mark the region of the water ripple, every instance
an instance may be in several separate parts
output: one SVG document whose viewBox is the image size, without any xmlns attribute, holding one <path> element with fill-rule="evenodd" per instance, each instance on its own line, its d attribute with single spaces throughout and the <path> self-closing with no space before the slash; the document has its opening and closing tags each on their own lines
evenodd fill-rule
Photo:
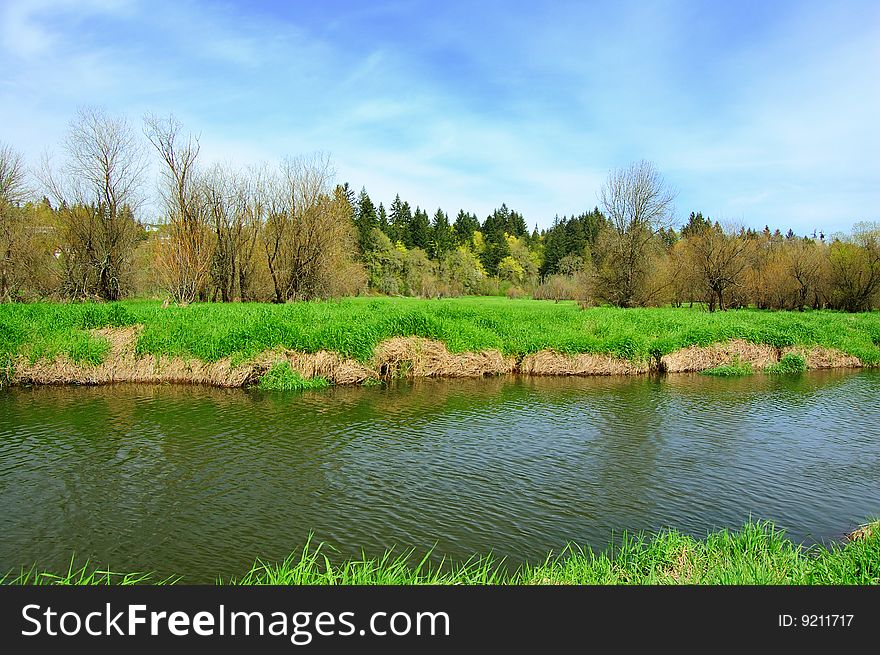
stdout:
<svg viewBox="0 0 880 655">
<path fill-rule="evenodd" d="M 211 581 L 217 573 L 240 574 L 257 557 L 276 559 L 301 546 L 309 532 L 338 546 L 341 555 L 376 554 L 395 544 L 458 558 L 489 550 L 515 563 L 561 549 L 570 540 L 600 548 L 623 529 L 650 530 L 671 526 L 698 536 L 718 527 L 736 527 L 749 517 L 773 519 L 798 541 L 833 538 L 880 510 L 880 371 L 831 372 L 789 378 L 762 376 L 727 381 L 686 374 L 661 380 L 638 378 L 430 380 L 384 388 L 339 388 L 297 395 L 167 386 L 8 389 L 0 393 L 0 570 L 34 562 L 63 567 L 72 552 L 118 568 L 185 574 L 187 581 Z"/>
</svg>

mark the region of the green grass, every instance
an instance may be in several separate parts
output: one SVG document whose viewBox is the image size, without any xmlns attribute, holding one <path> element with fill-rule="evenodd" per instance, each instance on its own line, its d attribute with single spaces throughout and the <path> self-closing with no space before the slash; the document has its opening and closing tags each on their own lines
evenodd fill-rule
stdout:
<svg viewBox="0 0 880 655">
<path fill-rule="evenodd" d="M 89 562 L 79 566 L 75 565 L 73 556 L 67 570 L 61 573 L 55 573 L 44 571 L 38 571 L 36 566 L 21 570 L 16 574 L 8 574 L 0 579 L 0 584 L 15 585 L 44 586 L 54 585 L 63 586 L 103 586 L 110 585 L 119 586 L 142 585 L 147 584 L 156 585 L 175 584 L 181 579 L 176 576 L 159 580 L 148 573 L 117 573 L 105 568 L 92 567 Z"/>
<path fill-rule="evenodd" d="M 273 391 L 298 391 L 314 389 L 320 389 L 328 387 L 329 383 L 325 378 L 318 376 L 308 379 L 303 378 L 300 374 L 292 370 L 288 361 L 274 363 L 270 368 L 259 380 L 258 388 Z"/>
<path fill-rule="evenodd" d="M 747 362 L 743 363 L 738 361 L 729 365 L 722 365 L 702 371 L 702 374 L 717 377 L 734 377 L 750 375 L 753 373 L 753 369 L 750 363 Z"/>
<path fill-rule="evenodd" d="M 765 367 L 765 372 L 772 374 L 796 374 L 805 372 L 807 368 L 805 358 L 799 354 L 789 353 L 782 357 L 778 363 Z"/>
<path fill-rule="evenodd" d="M 419 336 L 443 341 L 452 352 L 497 349 L 507 355 L 523 355 L 547 348 L 566 353 L 608 353 L 641 362 L 685 347 L 739 339 L 780 347 L 817 345 L 837 349 L 860 358 L 866 365 L 880 365 L 880 313 L 847 314 L 833 311 L 786 312 L 743 310 L 709 313 L 702 309 L 672 308 L 621 309 L 602 307 L 581 310 L 575 303 L 484 297 L 429 300 L 405 298 L 366 297 L 278 305 L 238 303 L 162 307 L 157 301 L 128 301 L 104 304 L 69 304 L 45 303 L 0 305 L 0 364 L 21 353 L 35 359 L 64 354 L 78 361 L 97 363 L 106 355 L 106 341 L 87 332 L 92 328 L 144 324 L 136 349 L 140 354 L 193 357 L 211 362 L 230 356 L 236 363 L 277 346 L 307 352 L 330 350 L 361 361 L 368 361 L 379 341 L 396 336 Z"/>
<path fill-rule="evenodd" d="M 490 556 L 476 556 L 461 564 L 431 565 L 428 555 L 416 558 L 411 551 L 398 554 L 388 550 L 381 558 L 360 557 L 334 564 L 330 548 L 309 543 L 280 563 L 257 562 L 244 576 L 217 580 L 219 584 L 248 585 L 487 585 L 571 584 L 636 585 L 658 584 L 857 585 L 880 585 L 880 520 L 864 528 L 862 537 L 840 544 L 804 548 L 788 539 L 769 522 L 750 522 L 738 531 L 721 530 L 699 540 L 672 530 L 652 535 L 623 535 L 619 545 L 599 553 L 574 546 L 537 564 L 523 566 L 511 572 Z M 5 579 L 5 584 L 118 584 L 151 582 L 144 574 L 121 575 L 98 569 L 90 573 L 87 567 L 75 568 L 72 563 L 67 572 L 59 575 L 31 569 Z M 180 577 L 157 581 L 161 583 L 180 582 Z"/>
</svg>

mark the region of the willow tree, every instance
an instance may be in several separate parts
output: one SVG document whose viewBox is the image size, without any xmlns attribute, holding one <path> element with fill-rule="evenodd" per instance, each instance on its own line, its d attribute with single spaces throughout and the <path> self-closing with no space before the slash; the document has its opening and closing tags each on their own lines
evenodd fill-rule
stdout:
<svg viewBox="0 0 880 655">
<path fill-rule="evenodd" d="M 836 240 L 829 249 L 829 263 L 832 306 L 851 312 L 867 311 L 880 304 L 880 226 L 867 224 L 857 225 L 851 240 Z"/>
<path fill-rule="evenodd" d="M 20 152 L 5 144 L 0 143 L 0 302 L 9 301 L 14 295 L 25 278 L 26 268 L 22 266 L 22 260 L 26 258 L 27 250 L 27 231 L 24 224 L 25 214 L 21 206 L 27 196 L 26 179 L 26 169 L 23 157 Z"/>
<path fill-rule="evenodd" d="M 224 302 L 249 298 L 254 249 L 259 231 L 259 222 L 262 212 L 262 200 L 252 192 L 255 185 L 253 177 L 259 173 L 249 174 L 215 164 L 204 177 L 202 186 L 213 243 L 213 253 L 211 264 L 212 296 Z"/>
<path fill-rule="evenodd" d="M 793 283 L 794 291 L 791 307 L 802 312 L 805 306 L 820 307 L 823 289 L 827 286 L 828 270 L 828 261 L 827 248 L 823 243 L 804 238 L 791 240 L 786 246 L 785 252 L 788 264 L 787 268 L 788 276 Z"/>
<path fill-rule="evenodd" d="M 334 173 L 329 157 L 322 155 L 285 159 L 278 174 L 266 180 L 265 221 L 261 233 L 275 301 L 300 300 L 356 293 L 365 283 L 366 277 L 362 267 L 353 260 L 357 249 L 357 236 L 350 203 L 343 189 L 332 185 Z"/>
<path fill-rule="evenodd" d="M 600 199 L 608 224 L 599 236 L 596 251 L 600 256 L 598 271 L 600 296 L 617 306 L 628 307 L 647 301 L 641 295 L 645 290 L 659 230 L 671 225 L 674 194 L 652 163 L 643 160 L 611 171 L 600 192 Z"/>
<path fill-rule="evenodd" d="M 162 178 L 161 193 L 164 201 L 166 224 L 157 242 L 157 259 L 159 276 L 164 287 L 178 304 L 192 302 L 205 292 L 212 260 L 212 245 L 207 225 L 208 213 L 202 189 L 198 164 L 200 146 L 197 137 L 182 134 L 182 125 L 172 116 L 165 118 L 149 115 L 145 119 L 145 132 L 150 142 L 162 160 Z"/>
<path fill-rule="evenodd" d="M 54 168 L 48 158 L 44 162 L 41 177 L 58 208 L 60 223 L 61 258 L 64 272 L 63 292 L 75 297 L 95 296 L 105 300 L 117 300 L 123 295 L 129 276 L 132 256 L 142 231 L 133 214 L 141 201 L 140 193 L 145 164 L 142 148 L 135 132 L 125 118 L 113 117 L 98 109 L 87 108 L 79 110 L 70 125 L 63 145 L 64 158 L 59 168 Z"/>
<path fill-rule="evenodd" d="M 692 234 L 685 240 L 693 272 L 693 277 L 707 297 L 709 312 L 726 309 L 726 301 L 730 302 L 730 296 L 735 290 L 743 285 L 749 261 L 747 255 L 749 242 L 733 229 L 726 231 L 717 223 Z"/>
</svg>

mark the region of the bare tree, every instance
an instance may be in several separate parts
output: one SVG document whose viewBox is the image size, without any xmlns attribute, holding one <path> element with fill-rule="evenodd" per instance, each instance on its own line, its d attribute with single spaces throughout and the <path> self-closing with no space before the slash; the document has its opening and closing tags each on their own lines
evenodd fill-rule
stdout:
<svg viewBox="0 0 880 655">
<path fill-rule="evenodd" d="M 266 166 L 260 166 L 250 170 L 245 179 L 245 209 L 243 230 L 239 242 L 238 288 L 241 300 L 256 300 L 256 291 L 254 287 L 255 270 L 260 253 L 257 247 L 267 212 L 267 199 L 263 193 L 265 186 L 263 181 L 267 174 Z"/>
<path fill-rule="evenodd" d="M 786 245 L 786 252 L 789 276 L 794 280 L 794 295 L 791 307 L 801 312 L 808 305 L 818 308 L 820 304 L 820 289 L 827 274 L 827 256 L 826 249 L 823 244 L 806 239 L 796 239 Z"/>
<path fill-rule="evenodd" d="M 852 242 L 836 241 L 830 246 L 829 259 L 831 290 L 831 301 L 833 306 L 850 312 L 857 312 L 869 310 L 876 304 L 880 295 L 880 238 L 875 234 L 856 234 Z"/>
<path fill-rule="evenodd" d="M 748 264 L 746 254 L 748 246 L 746 239 L 738 235 L 734 229 L 730 229 L 726 232 L 717 224 L 706 228 L 695 234 L 690 236 L 687 241 L 694 276 L 698 283 L 707 293 L 709 311 L 725 310 L 725 295 L 742 285 Z"/>
<path fill-rule="evenodd" d="M 343 193 L 332 189 L 333 170 L 328 155 L 315 155 L 311 157 L 284 160 L 279 176 L 267 177 L 261 186 L 267 191 L 264 204 L 265 222 L 262 231 L 262 239 L 276 302 L 332 296 L 352 289 L 356 293 L 365 279 L 363 271 L 354 261 L 357 239 L 351 214 L 351 207 Z"/>
<path fill-rule="evenodd" d="M 27 267 L 21 265 L 28 255 L 27 240 L 28 236 L 24 210 L 20 206 L 28 195 L 26 180 L 27 172 L 23 157 L 20 153 L 8 145 L 0 143 L 0 302 L 8 301 L 16 293 L 26 277 Z"/>
<path fill-rule="evenodd" d="M 133 214 L 143 199 L 139 196 L 145 165 L 143 151 L 135 133 L 124 118 L 111 117 L 101 110 L 89 108 L 79 110 L 71 124 L 63 146 L 66 157 L 60 169 L 53 169 L 48 159 L 43 162 L 42 179 L 59 207 L 62 229 L 66 290 L 72 296 L 95 296 L 107 300 L 120 299 L 124 289 L 133 251 L 141 232 Z"/>
<path fill-rule="evenodd" d="M 334 173 L 329 157 L 324 155 L 286 159 L 282 164 L 275 210 L 266 231 L 267 255 L 274 284 L 276 302 L 313 297 L 318 281 L 319 260 L 333 236 L 332 223 L 324 211 Z"/>
<path fill-rule="evenodd" d="M 212 247 L 207 226 L 207 212 L 197 164 L 200 149 L 198 138 L 191 135 L 183 137 L 181 124 L 172 116 L 165 118 L 149 115 L 144 118 L 146 135 L 164 163 L 162 194 L 166 209 L 167 231 L 158 238 L 158 261 L 163 285 L 177 303 L 188 303 L 194 301 L 205 291 L 212 259 Z"/>
<path fill-rule="evenodd" d="M 670 226 L 675 195 L 666 184 L 661 175 L 649 161 L 641 160 L 623 168 L 613 170 L 600 191 L 600 200 L 610 225 L 600 240 L 600 253 L 601 264 L 599 268 L 600 292 L 606 299 L 619 306 L 626 307 L 634 305 L 649 273 L 652 246 L 660 229 Z"/>
<path fill-rule="evenodd" d="M 261 223 L 260 235 L 272 284 L 273 301 L 277 303 L 285 302 L 283 277 L 285 258 L 285 247 L 290 225 L 291 202 L 279 175 L 264 171 L 265 173 L 255 180 L 255 195 L 261 199 L 259 219 Z"/>
<path fill-rule="evenodd" d="M 29 193 L 27 182 L 27 171 L 22 154 L 9 145 L 0 143 L 0 202 L 10 205 L 19 205 L 25 201 Z"/>
</svg>

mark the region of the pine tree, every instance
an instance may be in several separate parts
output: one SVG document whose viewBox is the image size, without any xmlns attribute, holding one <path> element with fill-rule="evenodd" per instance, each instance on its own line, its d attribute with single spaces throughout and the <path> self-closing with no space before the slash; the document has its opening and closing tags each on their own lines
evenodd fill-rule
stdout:
<svg viewBox="0 0 880 655">
<path fill-rule="evenodd" d="M 416 247 L 426 251 L 429 249 L 431 238 L 431 230 L 430 221 L 427 212 L 417 207 L 411 218 L 409 233 L 410 242 L 406 247 Z"/>
<path fill-rule="evenodd" d="M 510 213 L 505 204 L 487 217 L 482 226 L 482 231 L 485 243 L 485 248 L 481 256 L 482 263 L 490 275 L 496 275 L 498 271 L 498 264 L 506 257 L 510 255 L 510 250 L 505 233 L 508 224 Z"/>
<path fill-rule="evenodd" d="M 467 245 L 471 243 L 475 231 L 479 229 L 480 225 L 476 216 L 466 212 L 463 209 L 459 211 L 453 226 L 453 231 L 457 245 Z"/>
<path fill-rule="evenodd" d="M 355 193 L 347 181 L 341 185 L 336 185 L 339 188 L 341 195 L 345 198 L 354 213 L 356 211 L 357 203 Z"/>
<path fill-rule="evenodd" d="M 370 236 L 373 229 L 379 226 L 379 219 L 377 215 L 376 210 L 365 188 L 362 188 L 357 200 L 355 211 L 355 221 L 358 231 L 359 243 L 361 247 L 361 252 L 366 252 L 370 240 Z"/>
<path fill-rule="evenodd" d="M 701 212 L 691 212 L 687 223 L 681 230 L 681 236 L 684 238 L 697 235 L 712 227 L 711 219 L 704 218 Z"/>
<path fill-rule="evenodd" d="M 558 273 L 558 262 L 569 253 L 567 224 L 569 220 L 564 216 L 560 221 L 558 214 L 554 219 L 553 225 L 547 232 L 545 236 L 544 247 L 544 259 L 539 269 L 539 274 L 543 277 Z"/>
<path fill-rule="evenodd" d="M 387 214 L 383 204 L 380 203 L 377 214 L 378 222 L 378 226 L 384 234 L 389 235 L 390 227 Z"/>
<path fill-rule="evenodd" d="M 522 237 L 528 237 L 527 225 L 523 216 L 517 212 L 511 211 L 509 214 L 507 223 L 506 232 L 519 238 Z"/>
<path fill-rule="evenodd" d="M 434 216 L 431 228 L 432 235 L 429 250 L 429 254 L 431 258 L 439 260 L 454 247 L 454 236 L 448 219 L 448 215 L 439 208 Z"/>
<path fill-rule="evenodd" d="M 398 193 L 392 203 L 390 209 L 390 232 L 389 236 L 393 242 L 401 242 L 409 248 L 412 244 L 410 233 L 410 225 L 412 221 L 412 216 L 410 207 L 408 203 L 401 200 Z"/>
</svg>

